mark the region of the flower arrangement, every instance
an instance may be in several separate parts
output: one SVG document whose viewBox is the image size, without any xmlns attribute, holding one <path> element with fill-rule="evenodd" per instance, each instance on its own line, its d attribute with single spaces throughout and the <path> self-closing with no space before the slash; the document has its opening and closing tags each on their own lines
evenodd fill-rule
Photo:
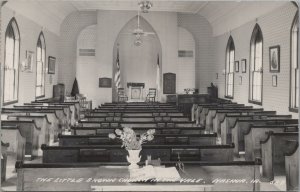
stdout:
<svg viewBox="0 0 300 192">
<path fill-rule="evenodd" d="M 116 128 L 115 133 L 110 133 L 108 136 L 109 138 L 114 139 L 121 139 L 123 143 L 121 147 L 125 147 L 126 150 L 140 150 L 142 144 L 152 140 L 154 139 L 154 135 L 155 131 L 154 129 L 149 129 L 149 130 L 138 137 L 132 128 L 124 127 L 123 130 L 117 129 Z"/>
<path fill-rule="evenodd" d="M 183 90 L 187 93 L 185 94 L 191 94 L 196 90 L 193 88 L 186 88 Z"/>
</svg>

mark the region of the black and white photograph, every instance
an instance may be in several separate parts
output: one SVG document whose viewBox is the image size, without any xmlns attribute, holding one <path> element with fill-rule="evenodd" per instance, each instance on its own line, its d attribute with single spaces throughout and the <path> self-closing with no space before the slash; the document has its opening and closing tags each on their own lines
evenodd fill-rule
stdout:
<svg viewBox="0 0 300 192">
<path fill-rule="evenodd" d="M 241 62 L 241 71 L 242 73 L 246 73 L 247 67 L 246 59 L 242 59 Z"/>
<path fill-rule="evenodd" d="M 239 61 L 235 61 L 234 65 L 235 63 L 235 72 L 239 72 Z"/>
<path fill-rule="evenodd" d="M 272 75 L 272 85 L 273 87 L 277 87 L 277 75 Z"/>
<path fill-rule="evenodd" d="M 260 1 L 254 0 L 223 1 L 193 0 L 6 0 L 0 0 L 0 73 L 1 191 L 99 191 L 162 192 L 185 191 L 191 192 L 208 191 L 299 191 L 299 49 L 299 1 L 277 0 Z"/>
<path fill-rule="evenodd" d="M 48 59 L 48 74 L 55 74 L 55 68 L 56 58 L 52 56 L 49 56 Z"/>
<path fill-rule="evenodd" d="M 23 71 L 30 72 L 32 72 L 33 68 L 33 60 L 34 52 L 32 51 L 26 51 L 26 57 L 25 66 L 23 66 Z"/>
<path fill-rule="evenodd" d="M 277 46 L 273 46 L 269 48 L 269 52 L 270 68 L 270 72 L 280 72 L 280 47 L 279 45 Z"/>
</svg>

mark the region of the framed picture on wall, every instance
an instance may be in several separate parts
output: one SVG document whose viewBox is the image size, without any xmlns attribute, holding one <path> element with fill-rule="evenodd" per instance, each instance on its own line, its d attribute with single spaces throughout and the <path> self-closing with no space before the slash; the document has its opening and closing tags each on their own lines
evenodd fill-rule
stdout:
<svg viewBox="0 0 300 192">
<path fill-rule="evenodd" d="M 33 62 L 34 52 L 32 51 L 26 51 L 26 61 L 24 62 L 23 71 L 28 72 L 32 72 L 33 70 Z"/>
<path fill-rule="evenodd" d="M 235 72 L 239 72 L 239 61 L 235 61 Z"/>
<path fill-rule="evenodd" d="M 242 76 L 239 76 L 239 85 L 242 85 Z"/>
<path fill-rule="evenodd" d="M 55 66 L 56 58 L 51 56 L 49 56 L 48 59 L 48 74 L 55 74 Z"/>
<path fill-rule="evenodd" d="M 112 79 L 111 78 L 103 77 L 104 78 L 99 78 L 99 87 L 106 88 L 111 88 L 112 86 Z"/>
<path fill-rule="evenodd" d="M 270 72 L 280 72 L 280 46 L 278 45 L 276 46 L 269 47 L 269 56 L 270 68 Z"/>
<path fill-rule="evenodd" d="M 277 87 L 277 75 L 273 75 L 272 78 L 272 85 L 273 87 Z"/>
<path fill-rule="evenodd" d="M 242 73 L 246 73 L 247 68 L 246 65 L 246 59 L 242 59 L 241 62 L 241 67 Z"/>
</svg>

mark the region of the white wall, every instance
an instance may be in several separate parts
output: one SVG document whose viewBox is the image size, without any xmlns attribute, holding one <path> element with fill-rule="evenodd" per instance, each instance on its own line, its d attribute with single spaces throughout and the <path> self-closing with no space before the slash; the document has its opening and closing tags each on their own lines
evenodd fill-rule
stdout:
<svg viewBox="0 0 300 192">
<path fill-rule="evenodd" d="M 77 55 L 76 76 L 78 83 L 79 91 L 84 94 L 86 95 L 86 97 L 90 98 L 94 95 L 97 95 L 97 88 L 94 88 L 97 86 L 98 80 L 97 78 L 98 76 L 97 72 L 94 70 L 97 66 L 97 63 L 96 56 L 79 56 L 79 49 L 95 49 L 96 47 L 96 25 L 91 25 L 82 30 L 79 35 L 77 41 Z"/>
<path fill-rule="evenodd" d="M 149 24 L 157 34 L 161 46 L 162 52 L 160 56 L 160 61 L 162 68 L 162 73 L 172 72 L 177 74 L 177 92 L 182 93 L 184 88 L 199 88 L 201 93 L 207 93 L 207 87 L 213 79 L 212 74 L 214 74 L 213 60 L 212 31 L 211 26 L 204 17 L 196 14 L 180 14 L 168 12 L 152 12 L 141 15 Z M 76 63 L 75 59 L 76 47 L 73 43 L 82 29 L 90 25 L 96 24 L 96 31 L 97 35 L 96 46 L 96 60 L 97 64 L 94 69 L 89 69 L 90 84 L 84 84 L 90 89 L 88 96 L 94 101 L 94 107 L 104 102 L 109 102 L 113 100 L 111 88 L 98 88 L 98 77 L 109 77 L 113 79 L 113 66 L 116 60 L 116 51 L 114 48 L 119 34 L 123 27 L 133 18 L 138 14 L 134 11 L 107 11 L 101 10 L 96 13 L 92 12 L 77 12 L 70 15 L 66 18 L 61 27 L 60 51 L 61 55 L 60 60 L 60 65 L 59 82 L 65 83 L 67 90 L 70 91 L 76 75 L 74 64 Z M 191 45 L 195 50 L 195 67 L 191 64 L 187 64 L 189 67 L 185 69 L 188 75 L 184 75 L 182 70 L 186 64 L 179 60 L 178 55 L 179 46 L 190 46 L 189 39 L 194 39 L 195 45 Z M 188 31 L 179 35 L 178 26 L 182 27 Z M 124 56 L 120 51 L 120 57 L 121 69 L 123 64 Z M 165 101 L 165 96 L 161 94 L 161 101 Z M 161 78 L 161 93 L 163 90 L 163 83 Z M 123 42 L 120 46 L 120 50 L 122 51 Z M 191 33 L 192 37 L 188 35 L 188 32 Z M 178 41 L 183 38 L 186 40 Z M 157 57 L 155 55 L 155 64 Z M 127 77 L 122 77 L 123 80 Z"/>
<path fill-rule="evenodd" d="M 30 102 L 35 100 L 35 93 L 36 71 L 36 50 L 37 42 L 40 32 L 43 31 L 46 43 L 46 58 L 45 81 L 45 98 L 52 97 L 52 86 L 57 83 L 58 69 L 56 64 L 56 71 L 54 75 L 47 74 L 48 56 L 58 57 L 57 46 L 58 36 L 32 21 L 24 16 L 14 12 L 5 6 L 1 8 L 1 27 L 3 31 L 1 34 L 1 42 L 5 42 L 5 33 L 7 26 L 10 21 L 12 17 L 15 17 L 19 28 L 21 38 L 20 43 L 20 63 L 26 59 L 26 51 L 28 50 L 34 52 L 34 59 L 33 72 L 25 72 L 19 71 L 19 95 L 18 104 L 22 104 L 25 102 Z M 4 54 L 4 43 L 1 43 L 1 78 L 3 78 Z M 1 92 L 1 102 L 3 102 L 3 96 Z M 3 82 L 1 86 L 3 88 Z"/>
<path fill-rule="evenodd" d="M 290 31 L 293 19 L 296 12 L 296 7 L 291 3 L 286 3 L 285 5 L 257 19 L 257 22 L 261 28 L 263 36 L 263 105 L 261 106 L 266 110 L 275 110 L 280 114 L 289 114 L 289 90 L 290 68 Z M 235 73 L 234 88 L 234 101 L 251 105 L 248 102 L 249 76 L 250 41 L 251 35 L 256 22 L 252 21 L 245 24 L 238 28 L 231 31 L 232 36 L 235 44 L 235 60 L 241 62 L 241 59 L 247 59 L 247 73 Z M 216 37 L 214 42 L 215 58 L 214 71 L 219 74 L 219 79 L 216 79 L 214 74 L 214 82 L 218 85 L 219 91 L 219 97 L 224 97 L 225 93 L 225 75 L 221 74 L 225 67 L 225 54 L 227 42 L 230 35 L 231 34 L 227 33 Z M 280 45 L 280 73 L 269 73 L 269 46 Z M 277 87 L 272 87 L 272 75 L 277 75 L 278 81 Z M 239 85 L 239 76 L 242 76 L 243 81 L 242 85 Z M 299 115 L 293 113 L 292 113 L 295 118 Z M 261 107 L 257 105 L 253 105 L 257 107 Z"/>
<path fill-rule="evenodd" d="M 195 41 L 191 33 L 185 29 L 181 27 L 178 27 L 178 50 L 183 50 L 190 51 L 194 52 L 192 57 L 178 57 L 178 65 L 177 72 L 178 70 L 177 76 L 178 80 L 177 89 L 177 93 L 184 93 L 184 89 L 187 88 L 195 88 Z"/>
<path fill-rule="evenodd" d="M 76 67 L 77 39 L 80 32 L 86 27 L 91 25 L 95 25 L 97 22 L 96 11 L 77 11 L 79 12 L 74 12 L 66 17 L 61 26 L 60 33 L 60 37 L 58 43 L 58 48 L 59 56 L 57 60 L 58 66 L 58 82 L 65 84 L 66 92 L 71 92 L 72 88 L 76 75 Z M 78 90 L 83 93 L 80 89 Z"/>
<path fill-rule="evenodd" d="M 99 66 L 97 69 L 100 76 L 103 77 L 112 77 L 113 73 L 112 68 L 112 64 L 115 62 L 113 54 L 113 50 L 114 44 L 120 31 L 127 22 L 138 14 L 134 11 L 98 11 L 97 22 L 97 33 L 102 35 L 97 35 L 97 59 Z M 157 35 L 161 43 L 162 49 L 162 55 L 161 59 L 162 65 L 162 73 L 171 72 L 177 73 L 177 52 L 178 48 L 177 33 L 177 14 L 168 12 L 151 12 L 143 15 L 144 19 L 150 24 L 157 33 Z M 108 102 L 112 101 L 112 90 L 105 88 L 99 88 L 99 94 L 96 99 L 96 103 Z M 166 99 L 162 96 L 162 100 Z"/>
<path fill-rule="evenodd" d="M 197 14 L 184 14 L 178 13 L 178 26 L 184 28 L 190 32 L 193 36 L 195 41 L 195 53 L 196 51 L 195 57 L 196 61 L 195 68 L 195 87 L 198 88 L 200 93 L 207 93 L 207 88 L 213 80 L 214 68 L 213 66 L 214 64 L 213 60 L 214 56 L 213 37 L 212 28 L 210 24 L 204 17 Z"/>
</svg>

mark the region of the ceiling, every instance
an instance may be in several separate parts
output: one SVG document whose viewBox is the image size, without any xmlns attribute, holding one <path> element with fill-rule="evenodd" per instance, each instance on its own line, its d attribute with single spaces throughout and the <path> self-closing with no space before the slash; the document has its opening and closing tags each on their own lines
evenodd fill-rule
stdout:
<svg viewBox="0 0 300 192">
<path fill-rule="evenodd" d="M 50 26 L 45 26 L 51 31 L 59 34 L 61 24 L 67 15 L 75 11 L 81 11 L 86 10 L 90 11 L 95 10 L 139 10 L 138 4 L 139 0 L 27 0 L 25 1 L 9 1 L 4 5 L 19 13 L 35 21 L 43 26 L 47 23 Z M 185 13 L 196 14 L 202 15 L 204 17 L 209 21 L 213 28 L 217 25 L 222 24 L 224 19 L 228 19 L 230 17 L 236 17 L 247 13 L 245 22 L 242 17 L 238 21 L 243 21 L 244 23 L 250 20 L 258 17 L 283 5 L 286 1 L 186 1 L 188 0 L 182 1 L 152 0 L 153 6 L 149 11 L 161 11 Z"/>
</svg>

